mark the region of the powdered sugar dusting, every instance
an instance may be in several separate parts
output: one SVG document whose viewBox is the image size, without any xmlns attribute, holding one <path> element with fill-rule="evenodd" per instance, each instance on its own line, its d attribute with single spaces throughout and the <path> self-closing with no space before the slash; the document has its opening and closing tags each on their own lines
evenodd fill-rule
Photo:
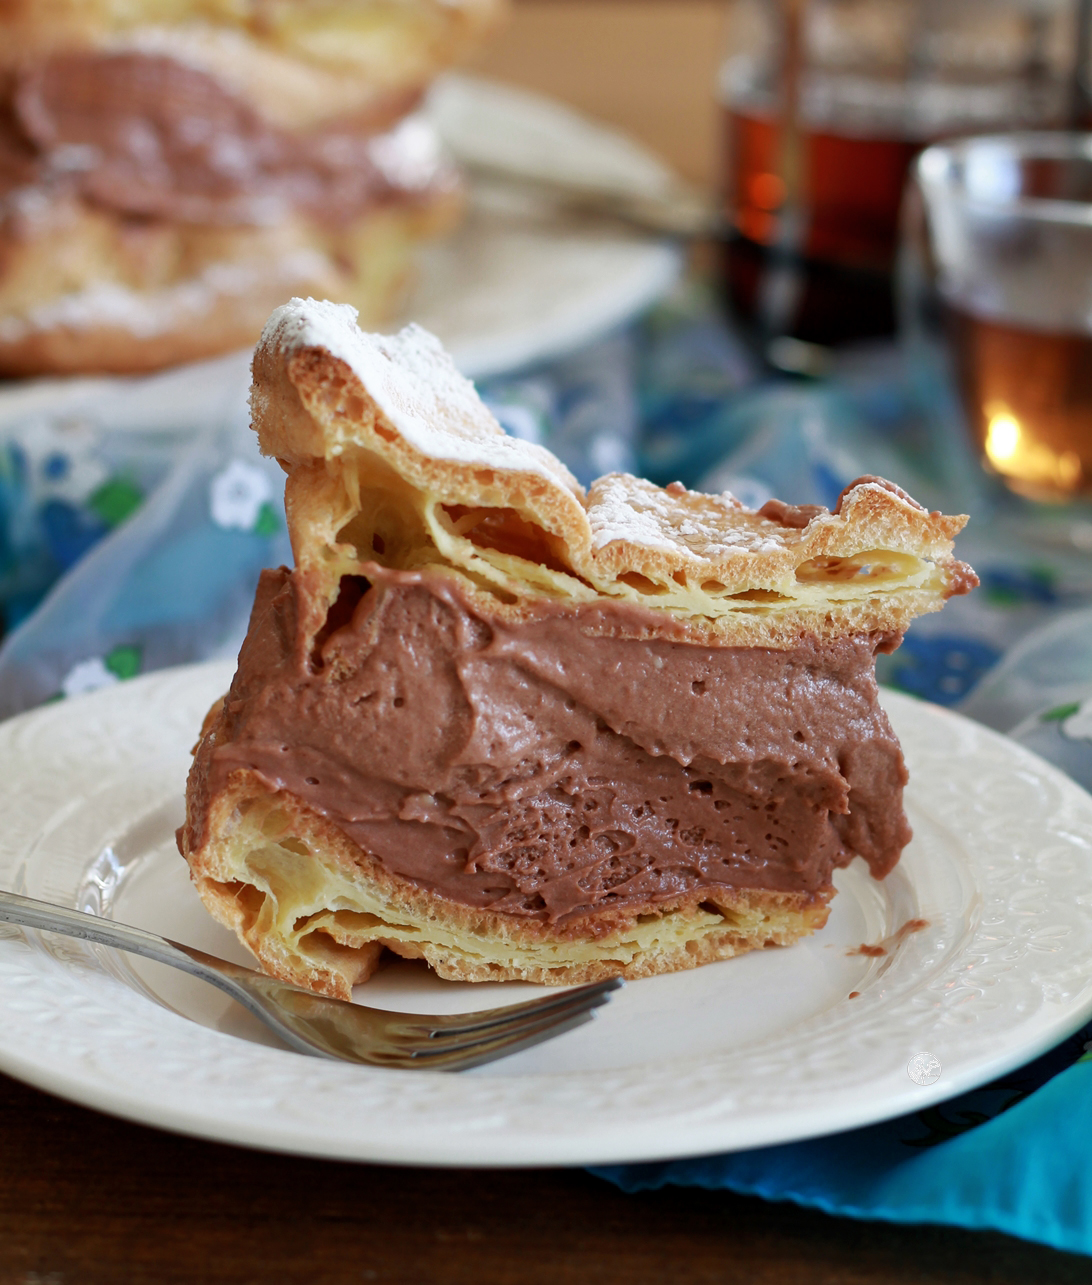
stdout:
<svg viewBox="0 0 1092 1285">
<path fill-rule="evenodd" d="M 22 313 L 0 317 L 0 341 L 17 342 L 30 333 L 61 328 L 77 331 L 101 327 L 120 328 L 141 339 L 168 333 L 184 325 L 192 325 L 207 317 L 223 298 L 244 298 L 259 285 L 267 285 L 271 278 L 283 279 L 288 289 L 330 275 L 331 263 L 317 251 L 300 249 L 271 264 L 267 261 L 213 262 L 192 278 L 156 291 L 143 292 L 112 282 L 98 281 L 79 291 L 56 298 Z"/>
<path fill-rule="evenodd" d="M 643 480 L 626 475 L 611 475 L 596 482 L 589 498 L 589 515 L 593 548 L 598 550 L 617 540 L 688 559 L 701 560 L 730 553 L 753 556 L 780 552 L 786 545 L 789 533 L 742 507 L 730 496 L 697 496 L 692 493 L 664 491 Z M 691 503 L 681 502 L 686 495 Z"/>
<path fill-rule="evenodd" d="M 589 520 L 592 532 L 592 547 L 597 550 L 614 541 L 624 541 L 671 553 L 676 552 L 677 542 L 671 538 L 655 503 L 649 503 L 647 493 L 642 493 L 633 484 L 638 481 L 623 474 L 602 479 L 596 484 L 593 501 L 589 509 Z"/>
<path fill-rule="evenodd" d="M 289 352 L 303 348 L 322 348 L 350 367 L 386 419 L 414 449 L 431 458 L 484 468 L 535 473 L 570 491 L 580 491 L 574 478 L 552 454 L 533 444 L 508 436 L 482 403 L 472 383 L 461 375 L 437 338 L 419 326 L 411 324 L 394 336 L 364 333 L 356 325 L 357 311 L 352 306 L 324 301 L 294 299 L 274 311 L 262 335 L 261 346 Z"/>
<path fill-rule="evenodd" d="M 434 336 L 413 324 L 392 337 L 360 332 L 355 309 L 347 305 L 296 299 L 278 309 L 267 323 L 259 348 L 262 360 L 281 367 L 307 352 L 306 365 L 337 379 L 336 361 L 349 369 L 376 410 L 379 429 L 426 459 L 472 467 L 473 476 L 458 472 L 453 478 L 451 496 L 462 486 L 479 497 L 466 503 L 510 505 L 523 512 L 532 493 L 552 524 L 550 529 L 565 539 L 572 568 L 591 588 L 601 587 L 609 576 L 609 594 L 628 589 L 643 593 L 642 584 L 626 582 L 626 572 L 672 577 L 689 591 L 690 573 L 707 571 L 718 583 L 707 590 L 714 595 L 783 583 L 795 567 L 813 557 L 824 527 L 851 527 L 845 515 L 821 514 L 800 529 L 749 509 L 728 493 L 713 495 L 692 492 L 676 482 L 665 488 L 627 474 L 610 474 L 593 483 L 586 498 L 558 460 L 543 448 L 506 435 Z M 359 408 L 322 417 L 326 456 L 338 456 L 362 432 Z M 338 396 L 323 403 L 330 407 L 342 399 L 342 384 L 334 383 Z M 548 482 L 550 509 L 542 505 L 544 487 L 538 479 Z M 885 507 L 902 502 L 881 489 Z M 867 511 L 859 525 L 876 525 Z M 852 491 L 844 507 L 855 508 Z"/>
</svg>

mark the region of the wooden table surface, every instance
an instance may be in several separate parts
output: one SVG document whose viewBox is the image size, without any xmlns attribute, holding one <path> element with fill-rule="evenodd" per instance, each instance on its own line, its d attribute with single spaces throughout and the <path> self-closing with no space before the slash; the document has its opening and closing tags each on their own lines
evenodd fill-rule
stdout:
<svg viewBox="0 0 1092 1285">
<path fill-rule="evenodd" d="M 791 1285 L 814 1281 L 834 1285 L 978 1285 L 1058 1285 L 1092 1280 L 1092 1262 L 990 1233 L 859 1223 L 728 1194 L 679 1189 L 628 1195 L 580 1170 L 483 1171 L 387 1168 L 270 1155 L 166 1134 L 73 1106 L 0 1075 L 0 1285 L 304 1285 L 375 1281 L 411 1285 L 525 1285 L 593 1282 L 597 1285 Z"/>
</svg>

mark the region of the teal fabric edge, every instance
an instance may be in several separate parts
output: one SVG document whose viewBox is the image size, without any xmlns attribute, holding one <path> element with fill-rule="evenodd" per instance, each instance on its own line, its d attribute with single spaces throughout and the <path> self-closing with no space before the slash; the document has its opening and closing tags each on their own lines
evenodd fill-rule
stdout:
<svg viewBox="0 0 1092 1285">
<path fill-rule="evenodd" d="M 629 1192 L 671 1185 L 724 1189 L 861 1220 L 936 1224 L 996 1231 L 1072 1253 L 1092 1256 L 1092 1062 L 1081 1062 L 1058 1074 L 1026 1099 L 979 1127 L 925 1150 L 901 1156 L 891 1145 L 902 1143 L 912 1117 L 840 1135 L 747 1152 L 659 1164 L 596 1167 L 590 1171 Z"/>
</svg>

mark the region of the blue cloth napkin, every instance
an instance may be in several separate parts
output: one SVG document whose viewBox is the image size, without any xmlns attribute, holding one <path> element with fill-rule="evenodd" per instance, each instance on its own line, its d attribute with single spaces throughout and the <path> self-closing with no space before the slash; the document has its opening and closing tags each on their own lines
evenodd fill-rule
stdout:
<svg viewBox="0 0 1092 1285">
<path fill-rule="evenodd" d="M 847 358 L 824 384 L 778 383 L 765 379 L 699 286 L 690 285 L 632 327 L 559 362 L 485 383 L 482 393 L 508 432 L 552 447 L 584 481 L 614 468 L 734 494 L 753 506 L 774 495 L 799 503 L 833 504 L 844 485 L 863 473 L 886 474 L 930 506 L 973 515 L 961 552 L 982 575 L 981 590 L 916 623 L 898 652 L 885 659 L 881 679 L 918 696 L 952 706 L 1014 736 L 1092 788 L 1092 516 L 1079 508 L 1037 509 L 994 489 L 967 450 L 945 377 L 932 356 L 879 348 Z M 247 425 L 245 369 L 229 362 L 180 370 L 155 379 L 93 387 L 85 395 L 0 405 L 0 607 L 7 633 L 0 650 L 0 717 L 124 680 L 157 667 L 235 654 L 244 633 L 259 568 L 292 560 L 282 517 L 283 478 L 275 464 L 261 459 Z M 929 1111 L 841 1135 L 739 1154 L 596 1170 L 629 1191 L 669 1183 L 731 1189 L 856 1217 L 991 1228 L 1092 1255 L 1092 1072 L 1086 1048 L 1089 1029 L 1018 1073 Z"/>
<path fill-rule="evenodd" d="M 593 1171 L 631 1192 L 671 1185 L 723 1189 L 773 1200 L 787 1200 L 831 1214 L 904 1223 L 933 1223 L 1000 1231 L 1074 1252 L 1092 1254 L 1092 1053 L 1091 1027 L 1017 1073 L 927 1111 L 830 1137 L 725 1155 L 655 1164 L 602 1167 Z"/>
</svg>

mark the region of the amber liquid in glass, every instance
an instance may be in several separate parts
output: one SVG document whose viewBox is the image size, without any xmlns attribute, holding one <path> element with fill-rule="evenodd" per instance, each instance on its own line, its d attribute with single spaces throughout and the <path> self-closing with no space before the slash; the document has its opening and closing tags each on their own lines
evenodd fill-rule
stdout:
<svg viewBox="0 0 1092 1285">
<path fill-rule="evenodd" d="M 959 389 L 968 423 L 988 465 L 1016 492 L 1037 500 L 1062 500 L 1080 494 L 1092 494 L 1092 333 L 1039 330 L 981 317 L 958 307 L 948 306 L 948 322 Z"/>
<path fill-rule="evenodd" d="M 827 344 L 894 333 L 896 320 L 893 281 L 902 194 L 910 165 L 920 146 L 904 139 L 862 138 L 819 132 L 804 132 L 802 183 L 808 219 L 792 252 L 801 279 L 789 332 L 800 339 Z M 758 320 L 764 276 L 769 271 L 779 230 L 778 215 L 787 192 L 779 173 L 780 131 L 777 119 L 730 110 L 727 114 L 729 173 L 727 179 L 729 236 L 724 255 L 724 284 L 735 313 L 748 322 Z"/>
</svg>

